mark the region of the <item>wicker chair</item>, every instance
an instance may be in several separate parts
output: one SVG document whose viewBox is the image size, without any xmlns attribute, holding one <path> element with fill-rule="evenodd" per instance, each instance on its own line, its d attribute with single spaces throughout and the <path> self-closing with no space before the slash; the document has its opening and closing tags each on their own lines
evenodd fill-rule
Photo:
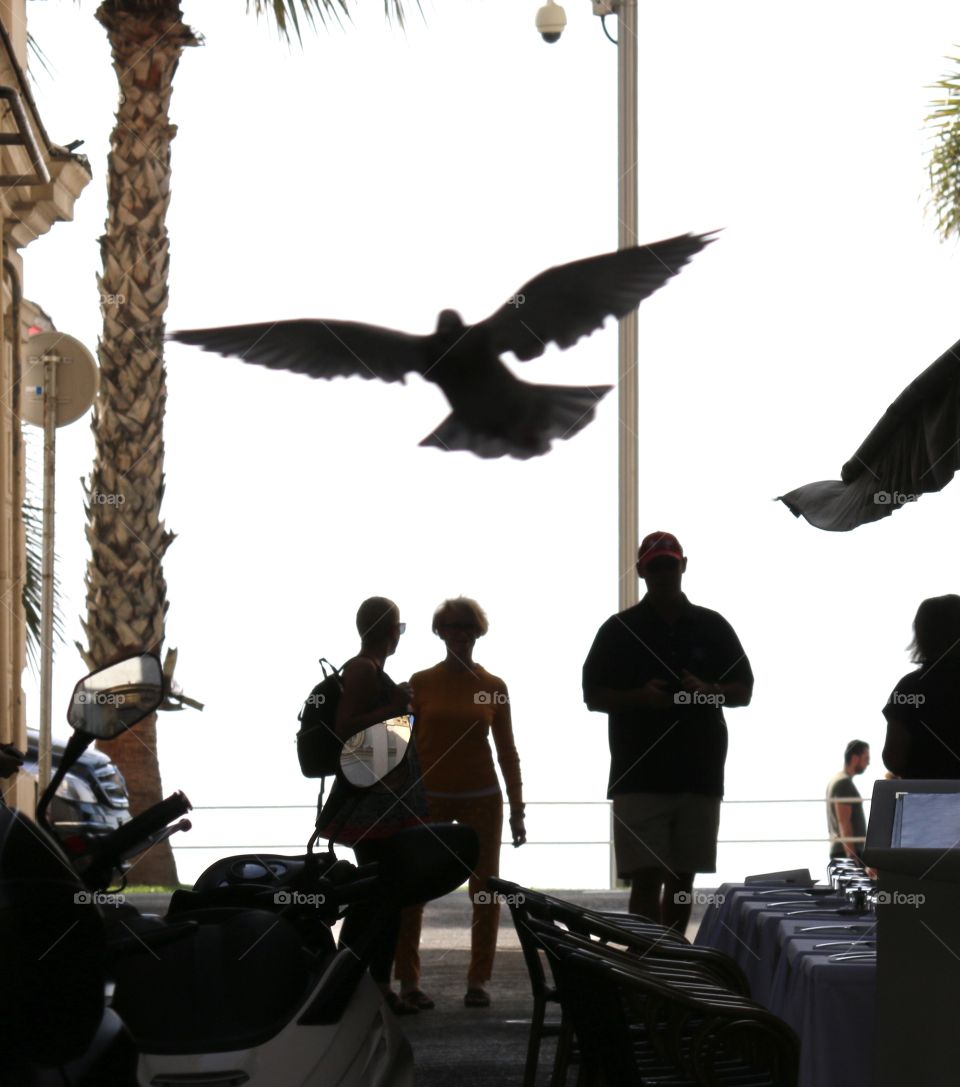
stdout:
<svg viewBox="0 0 960 1087">
<path fill-rule="evenodd" d="M 531 981 L 534 1004 L 523 1081 L 524 1087 L 535 1087 L 542 1039 L 558 1038 L 550 1087 L 564 1087 L 571 1064 L 579 1065 L 577 1086 L 628 1087 L 633 1084 L 708 1084 L 712 1087 L 768 1087 L 795 1084 L 798 1044 L 789 1028 L 749 999 L 749 988 L 740 967 L 720 952 L 692 946 L 672 930 L 636 917 L 592 911 L 504 880 L 493 879 L 489 888 L 506 897 Z M 549 1006 L 559 1006 L 559 1020 L 547 1020 Z"/>
</svg>

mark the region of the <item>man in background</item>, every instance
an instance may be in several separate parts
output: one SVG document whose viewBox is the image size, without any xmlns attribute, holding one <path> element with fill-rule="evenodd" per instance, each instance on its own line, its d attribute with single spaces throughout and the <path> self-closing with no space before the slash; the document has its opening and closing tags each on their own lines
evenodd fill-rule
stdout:
<svg viewBox="0 0 960 1087">
<path fill-rule="evenodd" d="M 642 540 L 636 568 L 647 589 L 640 603 L 608 619 L 599 629 L 583 668 L 583 698 L 590 710 L 607 713 L 611 762 L 608 795 L 613 801 L 615 852 L 619 877 L 631 880 L 630 911 L 684 931 L 690 916 L 694 873 L 716 871 L 716 851 L 727 744 L 723 707 L 747 706 L 752 696 L 753 673 L 735 631 L 719 613 L 691 604 L 680 588 L 688 562 L 675 535 L 656 531 Z"/>
<path fill-rule="evenodd" d="M 848 857 L 862 863 L 862 852 L 866 836 L 867 825 L 861 795 L 854 781 L 855 777 L 863 773 L 870 764 L 870 747 L 864 740 L 853 740 L 847 745 L 844 755 L 844 769 L 836 774 L 828 783 L 826 795 L 827 820 L 831 843 L 830 858 Z"/>
</svg>

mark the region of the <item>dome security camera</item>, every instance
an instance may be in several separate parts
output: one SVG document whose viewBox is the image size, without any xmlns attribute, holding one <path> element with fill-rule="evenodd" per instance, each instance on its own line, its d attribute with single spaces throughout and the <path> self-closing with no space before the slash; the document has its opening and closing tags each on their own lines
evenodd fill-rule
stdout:
<svg viewBox="0 0 960 1087">
<path fill-rule="evenodd" d="M 553 44 L 558 41 L 566 25 L 566 16 L 563 8 L 558 5 L 554 0 L 547 0 L 546 4 L 538 10 L 536 17 L 536 28 L 545 42 Z"/>
</svg>

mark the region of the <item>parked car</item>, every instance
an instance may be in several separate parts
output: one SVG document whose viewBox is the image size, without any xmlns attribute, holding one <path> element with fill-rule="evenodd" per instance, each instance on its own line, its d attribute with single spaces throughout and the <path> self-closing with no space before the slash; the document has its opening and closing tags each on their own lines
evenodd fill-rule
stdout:
<svg viewBox="0 0 960 1087">
<path fill-rule="evenodd" d="M 131 819 L 125 780 L 119 770 L 106 754 L 92 747 L 84 752 L 66 775 L 50 805 L 48 818 L 67 852 L 80 853 L 91 843 Z M 28 748 L 23 770 L 36 775 L 38 767 L 38 733 L 28 730 Z M 66 742 L 54 739 L 52 745 L 52 769 L 56 770 Z"/>
</svg>

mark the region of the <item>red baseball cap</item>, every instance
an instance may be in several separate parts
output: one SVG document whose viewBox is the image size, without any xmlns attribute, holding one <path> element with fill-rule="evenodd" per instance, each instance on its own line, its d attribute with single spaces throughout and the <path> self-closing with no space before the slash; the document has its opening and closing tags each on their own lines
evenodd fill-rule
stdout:
<svg viewBox="0 0 960 1087">
<path fill-rule="evenodd" d="M 664 532 L 653 532 L 645 537 L 640 546 L 638 554 L 638 566 L 641 573 L 648 562 L 660 557 L 669 557 L 681 562 L 684 557 L 681 545 L 674 535 Z"/>
</svg>

